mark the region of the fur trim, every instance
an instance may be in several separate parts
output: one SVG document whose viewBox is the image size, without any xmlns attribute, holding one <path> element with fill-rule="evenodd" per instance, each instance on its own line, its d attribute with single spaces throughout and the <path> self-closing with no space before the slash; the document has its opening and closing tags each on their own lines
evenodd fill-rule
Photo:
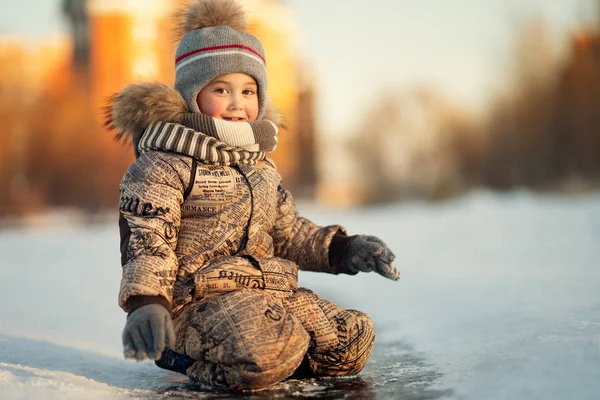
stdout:
<svg viewBox="0 0 600 400">
<path fill-rule="evenodd" d="M 269 99 L 267 99 L 265 109 L 265 114 L 263 119 L 271 121 L 281 129 L 287 129 L 284 123 L 284 119 L 279 111 L 273 104 Z"/>
<path fill-rule="evenodd" d="M 104 108 L 105 124 L 110 130 L 117 130 L 116 137 L 118 141 L 122 140 L 126 142 L 130 140 L 135 144 L 141 137 L 146 129 L 151 123 L 160 122 L 178 122 L 181 114 L 190 112 L 183 97 L 172 87 L 158 82 L 146 82 L 127 85 L 122 91 L 110 97 L 108 103 Z M 280 128 L 286 128 L 281 114 L 268 98 L 267 100 L 264 119 L 270 120 Z"/>
<path fill-rule="evenodd" d="M 145 129 L 152 123 L 161 121 L 168 122 L 175 122 L 180 114 L 189 112 L 185 100 L 176 90 L 164 84 L 156 82 L 146 82 L 127 85 L 122 91 L 112 96 L 104 109 L 105 117 L 105 126 L 117 130 L 116 139 L 125 141 L 132 140 L 135 144 L 141 137 Z"/>
<path fill-rule="evenodd" d="M 247 27 L 246 17 L 242 7 L 236 0 L 196 0 L 186 8 L 182 9 L 175 14 L 175 36 L 178 41 L 188 32 L 192 30 L 216 26 L 228 26 L 239 32 L 245 32 Z"/>
</svg>

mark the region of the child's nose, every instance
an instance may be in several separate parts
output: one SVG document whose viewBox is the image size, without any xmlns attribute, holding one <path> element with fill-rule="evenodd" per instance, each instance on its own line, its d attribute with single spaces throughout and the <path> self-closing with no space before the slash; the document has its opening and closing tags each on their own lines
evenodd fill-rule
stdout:
<svg viewBox="0 0 600 400">
<path fill-rule="evenodd" d="M 230 108 L 235 109 L 242 109 L 243 104 L 242 100 L 242 96 L 237 94 L 235 94 L 231 96 Z"/>
</svg>

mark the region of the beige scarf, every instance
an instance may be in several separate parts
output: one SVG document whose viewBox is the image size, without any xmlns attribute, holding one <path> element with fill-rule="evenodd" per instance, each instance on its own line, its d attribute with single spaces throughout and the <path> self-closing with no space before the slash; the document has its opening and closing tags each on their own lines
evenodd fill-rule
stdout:
<svg viewBox="0 0 600 400">
<path fill-rule="evenodd" d="M 266 120 L 243 122 L 234 122 L 222 120 L 198 113 L 186 113 L 180 115 L 177 123 L 171 122 L 157 122 L 150 124 L 142 136 L 138 144 L 138 149 L 140 153 L 151 150 L 171 151 L 192 156 L 202 162 L 217 165 L 248 164 L 252 165 L 265 158 L 267 153 L 276 149 L 278 128 L 273 122 Z"/>
</svg>

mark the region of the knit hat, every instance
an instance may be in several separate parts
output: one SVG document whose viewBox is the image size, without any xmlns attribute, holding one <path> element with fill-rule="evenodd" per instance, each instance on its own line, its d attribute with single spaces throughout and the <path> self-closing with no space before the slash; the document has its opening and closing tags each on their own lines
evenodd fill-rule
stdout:
<svg viewBox="0 0 600 400">
<path fill-rule="evenodd" d="M 176 51 L 175 80 L 175 88 L 183 96 L 191 112 L 200 112 L 196 99 L 198 93 L 215 78 L 229 73 L 244 73 L 254 78 L 257 84 L 259 109 L 257 119 L 262 119 L 265 113 L 267 86 L 266 63 L 264 50 L 260 41 L 254 36 L 246 32 L 246 19 L 241 6 L 234 0 L 195 0 L 187 9 L 178 15 L 179 32 L 182 36 Z"/>
</svg>

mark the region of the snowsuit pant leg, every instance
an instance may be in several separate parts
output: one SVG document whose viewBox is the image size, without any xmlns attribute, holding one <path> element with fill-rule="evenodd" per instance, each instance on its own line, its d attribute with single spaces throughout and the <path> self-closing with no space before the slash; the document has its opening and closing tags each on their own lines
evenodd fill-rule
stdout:
<svg viewBox="0 0 600 400">
<path fill-rule="evenodd" d="M 175 351 L 186 355 L 197 361 L 187 368 L 186 374 L 191 378 L 216 388 L 232 390 L 254 390 L 268 387 L 292 375 L 302 361 L 308 347 L 310 338 L 298 319 L 286 311 L 281 300 L 261 290 L 243 289 L 187 305 L 175 318 L 176 340 Z"/>
<path fill-rule="evenodd" d="M 293 295 L 283 300 L 283 304 L 287 311 L 299 319 L 303 326 L 310 336 L 310 344 L 302 364 L 293 376 L 299 378 L 315 376 L 344 376 L 357 374 L 364 368 L 373 349 L 375 336 L 373 324 L 371 320 L 365 313 L 354 310 L 346 310 L 329 301 L 322 299 L 311 291 L 300 287 Z"/>
</svg>

